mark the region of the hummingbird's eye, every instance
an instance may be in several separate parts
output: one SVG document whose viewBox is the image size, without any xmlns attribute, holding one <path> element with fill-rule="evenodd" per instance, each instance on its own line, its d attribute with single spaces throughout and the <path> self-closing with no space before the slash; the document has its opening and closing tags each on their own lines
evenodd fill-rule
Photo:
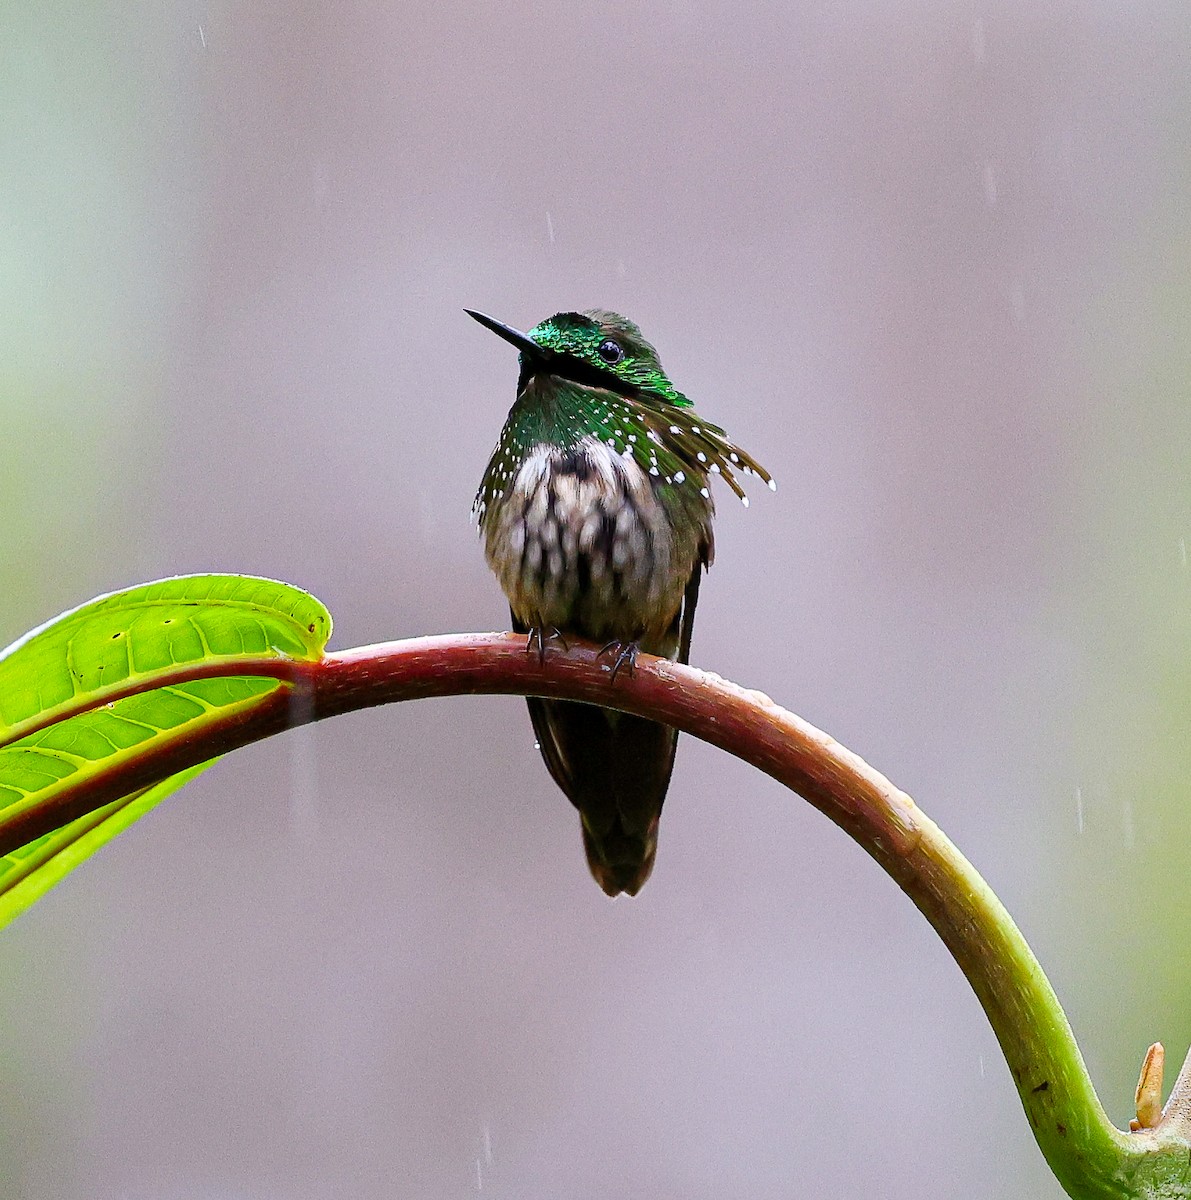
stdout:
<svg viewBox="0 0 1191 1200">
<path fill-rule="evenodd" d="M 616 364 L 624 358 L 624 352 L 621 346 L 615 341 L 611 339 L 606 339 L 601 342 L 597 348 L 597 352 L 604 361 L 609 364 Z"/>
</svg>

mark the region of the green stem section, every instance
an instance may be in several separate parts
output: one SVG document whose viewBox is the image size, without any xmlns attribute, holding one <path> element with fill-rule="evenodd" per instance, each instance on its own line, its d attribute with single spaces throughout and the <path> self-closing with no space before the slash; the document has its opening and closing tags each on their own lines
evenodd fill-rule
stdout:
<svg viewBox="0 0 1191 1200">
<path fill-rule="evenodd" d="M 1183 1134 L 1170 1126 L 1129 1135 L 1112 1126 L 1102 1109 L 1062 1008 L 1040 966 L 1006 910 L 968 861 L 913 801 L 852 752 L 767 698 L 702 671 L 642 655 L 632 676 L 621 675 L 610 686 L 608 661 L 580 643 L 565 654 L 552 649 L 541 663 L 515 634 L 428 637 L 331 654 L 316 663 L 240 660 L 232 666 L 181 668 L 153 679 L 155 686 L 215 675 L 278 677 L 282 686 L 253 709 L 98 776 L 82 794 L 65 790 L 38 808 L 0 817 L 0 855 L 169 775 L 298 724 L 394 701 L 464 694 L 529 694 L 597 703 L 661 721 L 731 752 L 802 795 L 848 833 L 886 870 L 935 928 L 974 989 L 998 1038 L 1039 1146 L 1066 1192 L 1076 1198 L 1191 1197 L 1189 1146 Z"/>
</svg>

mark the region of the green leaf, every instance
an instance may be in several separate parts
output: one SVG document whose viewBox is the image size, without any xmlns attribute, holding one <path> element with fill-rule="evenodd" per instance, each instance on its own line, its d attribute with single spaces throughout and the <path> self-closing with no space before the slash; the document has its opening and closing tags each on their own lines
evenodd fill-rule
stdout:
<svg viewBox="0 0 1191 1200">
<path fill-rule="evenodd" d="M 0 860 L 0 928 L 25 910 L 84 860 L 160 802 L 218 760 L 211 760 L 174 775 L 152 787 L 141 790 L 114 802 L 24 846 Z"/>
<path fill-rule="evenodd" d="M 31 728 L 72 713 L 83 698 L 91 705 L 173 666 L 260 656 L 312 661 L 320 657 L 331 632 L 331 617 L 317 599 L 292 585 L 238 574 L 178 576 L 101 596 L 33 630 L 0 653 L 0 745 L 19 738 Z"/>
<path fill-rule="evenodd" d="M 249 712 L 286 684 L 275 675 L 286 663 L 319 660 L 331 631 L 331 618 L 322 604 L 307 593 L 284 583 L 246 576 L 196 575 L 164 580 L 102 596 L 34 630 L 0 654 L 0 833 L 34 813 L 84 796 L 98 780 L 143 755 L 193 735 L 208 725 Z M 7 922 L 91 853 L 204 768 L 199 766 L 104 806 L 0 858 L 0 925 Z M 210 677 L 192 678 L 197 667 Z"/>
</svg>

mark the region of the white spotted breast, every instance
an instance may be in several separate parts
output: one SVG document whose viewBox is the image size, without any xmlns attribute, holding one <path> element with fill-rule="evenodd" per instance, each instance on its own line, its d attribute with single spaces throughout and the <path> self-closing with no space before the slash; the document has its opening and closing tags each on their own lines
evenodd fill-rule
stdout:
<svg viewBox="0 0 1191 1200">
<path fill-rule="evenodd" d="M 519 620 L 529 625 L 552 626 L 597 640 L 634 640 L 651 653 L 674 654 L 672 628 L 687 583 L 710 542 L 711 501 L 702 497 L 692 513 L 689 487 L 678 504 L 677 525 L 663 502 L 660 486 L 632 458 L 615 452 L 596 437 L 588 437 L 569 448 L 544 443 L 530 449 L 500 499 L 482 515 L 486 557 Z"/>
</svg>

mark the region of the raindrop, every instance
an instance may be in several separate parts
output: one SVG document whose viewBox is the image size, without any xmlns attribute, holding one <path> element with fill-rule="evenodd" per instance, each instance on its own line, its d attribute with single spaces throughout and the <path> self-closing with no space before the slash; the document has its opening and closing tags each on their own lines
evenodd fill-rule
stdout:
<svg viewBox="0 0 1191 1200">
<path fill-rule="evenodd" d="M 975 18 L 972 23 L 970 41 L 973 57 L 977 64 L 982 64 L 985 58 L 986 50 L 986 38 L 985 23 L 983 18 Z"/>
<path fill-rule="evenodd" d="M 1024 288 L 1019 282 L 1010 289 L 1010 299 L 1012 318 L 1016 327 L 1021 328 L 1025 321 L 1025 295 Z"/>
<path fill-rule="evenodd" d="M 1136 839 L 1133 805 L 1131 800 L 1127 799 L 1122 804 L 1122 825 L 1125 848 L 1130 851 L 1135 847 Z"/>
<path fill-rule="evenodd" d="M 986 204 L 990 209 L 996 206 L 997 200 L 997 183 L 994 169 L 991 163 L 987 163 L 984 168 L 983 175 L 983 185 Z"/>
<path fill-rule="evenodd" d="M 549 243 L 553 245 L 555 242 L 555 233 L 551 213 L 547 210 L 545 214 Z"/>
<path fill-rule="evenodd" d="M 1080 786 L 1075 787 L 1076 814 L 1078 834 L 1082 835 L 1085 829 L 1082 790 Z"/>
</svg>

